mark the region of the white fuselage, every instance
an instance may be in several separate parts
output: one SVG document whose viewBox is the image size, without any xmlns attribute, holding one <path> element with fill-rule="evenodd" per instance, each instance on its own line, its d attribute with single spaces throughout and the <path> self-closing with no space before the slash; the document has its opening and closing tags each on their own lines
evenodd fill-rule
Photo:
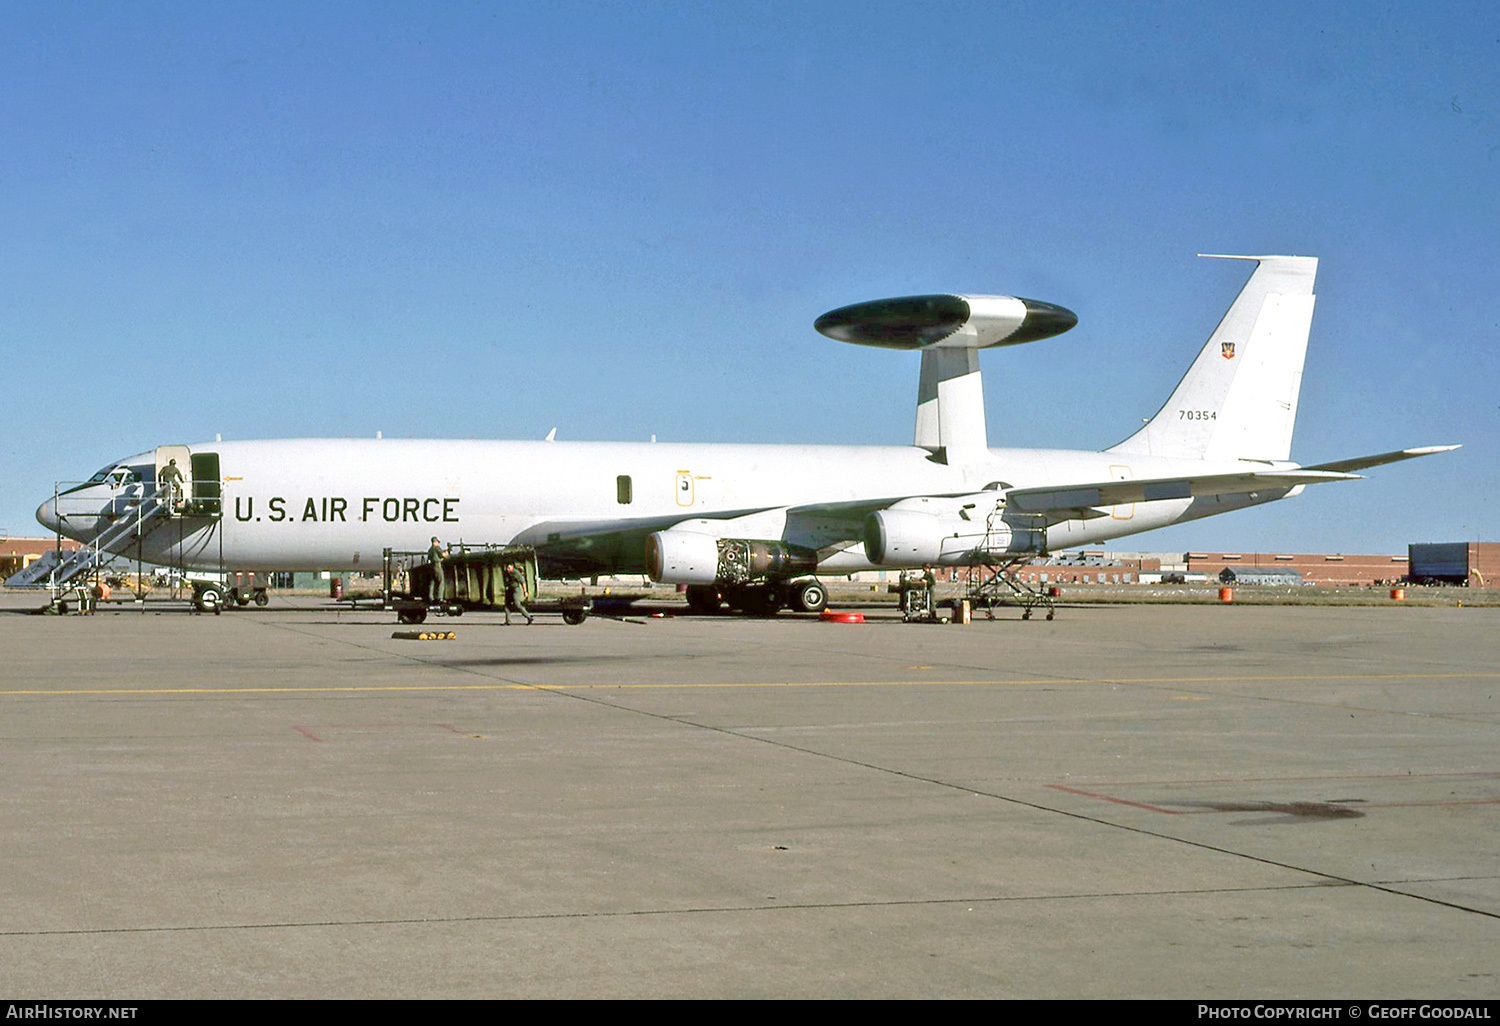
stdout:
<svg viewBox="0 0 1500 1026">
<path fill-rule="evenodd" d="M 918 447 L 476 441 L 470 440 L 310 439 L 205 443 L 191 446 L 192 453 L 217 452 L 222 480 L 222 518 L 213 520 L 185 517 L 111 546 L 115 551 L 156 563 L 199 569 L 277 570 L 380 567 L 382 549 L 423 551 L 435 535 L 446 544 L 535 544 L 608 531 L 611 524 L 654 522 L 662 529 L 679 524 L 720 537 L 778 539 L 818 550 L 820 572 L 845 573 L 870 568 L 856 524 L 796 516 L 796 507 L 1041 486 L 1234 470 L 1244 464 L 1064 450 L 982 449 L 946 466 Z M 1285 496 L 1280 490 L 1256 495 L 1171 499 L 1108 507 L 1108 515 L 1055 523 L 1046 532 L 1047 549 L 1090 544 Z M 92 538 L 108 510 L 126 510 L 131 497 L 154 486 L 153 451 L 118 462 L 136 471 L 137 483 L 87 485 L 61 497 L 62 524 L 50 502 L 39 511 L 39 519 L 77 538 Z M 577 572 L 644 572 L 638 543 L 599 553 L 597 564 Z"/>
</svg>

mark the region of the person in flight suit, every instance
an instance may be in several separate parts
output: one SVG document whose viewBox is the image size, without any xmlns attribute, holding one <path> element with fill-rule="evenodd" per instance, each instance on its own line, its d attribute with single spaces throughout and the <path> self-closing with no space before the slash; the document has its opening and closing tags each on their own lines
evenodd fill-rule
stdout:
<svg viewBox="0 0 1500 1026">
<path fill-rule="evenodd" d="M 528 596 L 525 576 L 518 565 L 512 561 L 504 565 L 503 572 L 505 588 L 505 624 L 510 625 L 510 614 L 513 609 L 525 617 L 529 626 L 533 621 L 533 617 L 527 609 L 524 603 Z"/>
<path fill-rule="evenodd" d="M 173 509 L 179 508 L 182 504 L 184 495 L 183 484 L 184 476 L 175 458 L 171 458 L 166 466 L 162 467 L 158 475 L 158 482 L 161 487 L 167 490 L 169 500 Z"/>
<path fill-rule="evenodd" d="M 449 552 L 444 549 L 438 537 L 434 536 L 431 540 L 431 545 L 427 553 L 427 561 L 433 575 L 429 584 L 429 601 L 440 603 L 444 600 L 445 586 L 443 570 L 444 562 Z"/>
</svg>

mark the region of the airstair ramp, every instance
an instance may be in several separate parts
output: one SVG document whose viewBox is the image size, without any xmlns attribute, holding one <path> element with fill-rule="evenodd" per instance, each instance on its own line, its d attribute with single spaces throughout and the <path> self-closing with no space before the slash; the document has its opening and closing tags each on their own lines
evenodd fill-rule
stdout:
<svg viewBox="0 0 1500 1026">
<path fill-rule="evenodd" d="M 51 575 L 67 558 L 71 558 L 74 553 L 64 553 L 57 550 L 48 550 L 39 557 L 6 579 L 4 583 L 7 588 L 35 588 L 44 586 Z"/>
<path fill-rule="evenodd" d="M 145 497 L 125 515 L 105 523 L 98 533 L 79 549 L 69 552 L 51 550 L 6 580 L 4 586 L 14 588 L 40 588 L 65 584 L 91 571 L 115 558 L 114 546 L 128 538 L 144 537 L 168 519 L 170 510 L 162 491 Z"/>
</svg>

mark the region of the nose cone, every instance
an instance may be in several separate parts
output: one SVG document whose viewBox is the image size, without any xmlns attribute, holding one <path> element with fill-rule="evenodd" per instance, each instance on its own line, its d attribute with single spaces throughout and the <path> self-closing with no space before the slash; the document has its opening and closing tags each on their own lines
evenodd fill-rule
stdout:
<svg viewBox="0 0 1500 1026">
<path fill-rule="evenodd" d="M 46 501 L 38 507 L 35 514 L 37 521 L 50 531 L 56 533 L 61 529 L 61 521 L 57 511 L 56 498 Z"/>
<path fill-rule="evenodd" d="M 1057 305 L 1035 300 L 1022 298 L 1026 313 L 1020 327 L 1005 339 L 1006 344 L 1033 341 L 1061 334 L 1076 326 L 1078 318 L 1072 311 Z"/>
</svg>

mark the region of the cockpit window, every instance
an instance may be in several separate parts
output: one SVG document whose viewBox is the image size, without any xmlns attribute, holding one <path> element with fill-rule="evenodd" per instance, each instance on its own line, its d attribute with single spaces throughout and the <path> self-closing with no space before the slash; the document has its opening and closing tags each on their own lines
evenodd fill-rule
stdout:
<svg viewBox="0 0 1500 1026">
<path fill-rule="evenodd" d="M 73 492 L 90 486 L 108 483 L 115 486 L 140 481 L 140 474 L 129 467 L 121 465 L 110 465 L 94 473 L 87 481 L 66 490 L 65 494 Z"/>
</svg>

